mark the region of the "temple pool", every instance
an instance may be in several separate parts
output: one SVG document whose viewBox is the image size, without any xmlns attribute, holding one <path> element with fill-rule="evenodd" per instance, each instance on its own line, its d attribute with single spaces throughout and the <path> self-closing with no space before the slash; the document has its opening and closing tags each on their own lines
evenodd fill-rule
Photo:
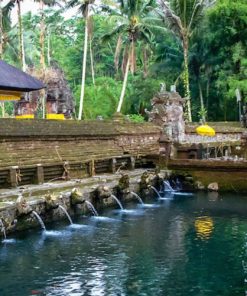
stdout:
<svg viewBox="0 0 247 296">
<path fill-rule="evenodd" d="M 99 213 L 107 218 L 90 218 L 82 217 L 76 221 L 76 225 L 68 226 L 67 221 L 57 224 L 47 225 L 48 232 L 44 233 L 40 229 L 25 232 L 10 238 L 15 239 L 0 244 L 0 296 L 27 296 L 31 295 L 62 296 L 78 296 L 82 295 L 109 296 L 123 296 L 127 295 L 144 296 L 188 296 L 218 296 L 223 295 L 228 296 L 247 295 L 247 196 L 240 196 L 236 194 L 219 195 L 211 193 L 192 196 L 176 196 L 172 199 L 153 201 L 157 206 L 149 206 L 142 208 L 136 204 L 129 204 L 126 208 L 136 210 L 123 212 L 110 210 Z"/>
</svg>

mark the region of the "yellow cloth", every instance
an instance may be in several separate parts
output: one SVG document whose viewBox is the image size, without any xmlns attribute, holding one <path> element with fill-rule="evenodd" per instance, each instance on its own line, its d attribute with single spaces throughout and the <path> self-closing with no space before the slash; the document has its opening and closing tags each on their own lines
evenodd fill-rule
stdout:
<svg viewBox="0 0 247 296">
<path fill-rule="evenodd" d="M 204 125 L 202 125 L 196 128 L 197 135 L 198 134 L 204 136 L 214 137 L 216 133 L 214 129 L 206 124 Z"/>
</svg>

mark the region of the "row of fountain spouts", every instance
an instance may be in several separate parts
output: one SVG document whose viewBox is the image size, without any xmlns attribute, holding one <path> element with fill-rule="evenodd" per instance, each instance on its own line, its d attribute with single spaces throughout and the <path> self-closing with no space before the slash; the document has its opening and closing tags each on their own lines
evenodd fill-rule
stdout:
<svg viewBox="0 0 247 296">
<path fill-rule="evenodd" d="M 154 191 L 157 195 L 159 199 L 162 199 L 160 193 L 167 192 L 175 192 L 178 190 L 174 190 L 171 185 L 169 181 L 163 181 L 164 185 L 164 187 L 163 191 L 159 192 L 154 186 L 149 187 L 154 190 Z M 42 229 L 42 230 L 46 231 L 46 227 L 42 219 L 38 213 L 34 210 L 32 210 L 31 215 L 32 213 L 39 223 Z M 90 201 L 86 200 L 85 202 L 88 208 L 94 216 L 99 216 L 99 215 L 93 204 Z M 68 219 L 72 226 L 73 222 L 67 210 L 61 205 L 57 206 L 62 210 Z M 4 240 L 6 240 L 6 230 L 2 219 L 0 219 L 0 230 L 3 234 Z M 111 196 L 116 202 L 121 210 L 125 210 L 122 204 L 118 198 L 114 195 L 112 194 Z M 136 193 L 135 192 L 131 192 L 132 195 L 135 196 L 141 205 L 144 205 L 144 203 L 140 196 Z"/>
</svg>

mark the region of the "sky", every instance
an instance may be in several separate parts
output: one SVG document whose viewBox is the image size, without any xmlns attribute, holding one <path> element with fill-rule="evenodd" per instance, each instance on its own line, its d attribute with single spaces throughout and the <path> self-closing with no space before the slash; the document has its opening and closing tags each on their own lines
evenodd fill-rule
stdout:
<svg viewBox="0 0 247 296">
<path fill-rule="evenodd" d="M 38 12 L 39 8 L 39 3 L 36 3 L 32 0 L 23 0 L 21 3 L 21 8 L 22 14 L 24 14 L 30 11 L 32 11 L 33 14 L 35 14 Z M 17 10 L 16 6 L 13 10 L 11 17 L 14 24 L 17 23 Z M 77 11 L 69 10 L 71 11 L 69 11 L 65 13 L 65 17 L 68 18 Z M 4 6 L 8 0 L 4 0 L 2 6 Z"/>
</svg>

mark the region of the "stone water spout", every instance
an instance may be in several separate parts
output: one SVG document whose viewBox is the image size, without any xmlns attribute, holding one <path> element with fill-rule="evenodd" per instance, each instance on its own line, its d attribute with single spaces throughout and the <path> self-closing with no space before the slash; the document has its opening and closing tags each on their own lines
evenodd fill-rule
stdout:
<svg viewBox="0 0 247 296">
<path fill-rule="evenodd" d="M 130 178 L 128 174 L 122 174 L 121 178 L 119 180 L 117 188 L 119 194 L 126 194 L 130 193 Z"/>
<path fill-rule="evenodd" d="M 146 171 L 141 175 L 141 179 L 139 185 L 141 196 L 149 196 L 150 194 L 150 189 L 153 183 L 152 182 L 154 174 L 150 172 Z"/>
<path fill-rule="evenodd" d="M 71 206 L 72 205 L 82 204 L 85 203 L 85 198 L 84 198 L 82 193 L 81 192 L 78 188 L 73 188 L 71 192 L 70 199 Z"/>
<path fill-rule="evenodd" d="M 112 193 L 111 189 L 107 186 L 105 185 L 101 185 L 97 187 L 96 191 L 96 195 L 98 199 L 99 200 L 106 199 L 110 197 L 111 197 Z"/>
<path fill-rule="evenodd" d="M 154 171 L 154 172 L 152 176 L 150 176 L 151 181 L 151 185 L 155 187 L 155 188 L 159 188 L 160 192 L 163 188 L 163 177 L 160 173 L 160 169 L 158 168 L 157 167 Z"/>
<path fill-rule="evenodd" d="M 45 206 L 47 211 L 55 209 L 57 209 L 59 206 L 58 196 L 56 196 L 53 194 L 52 194 L 49 193 L 44 196 L 45 202 Z"/>
<path fill-rule="evenodd" d="M 22 195 L 19 195 L 19 196 L 16 201 L 17 216 L 29 215 L 32 211 L 32 208 L 31 207 L 26 200 Z"/>
</svg>

